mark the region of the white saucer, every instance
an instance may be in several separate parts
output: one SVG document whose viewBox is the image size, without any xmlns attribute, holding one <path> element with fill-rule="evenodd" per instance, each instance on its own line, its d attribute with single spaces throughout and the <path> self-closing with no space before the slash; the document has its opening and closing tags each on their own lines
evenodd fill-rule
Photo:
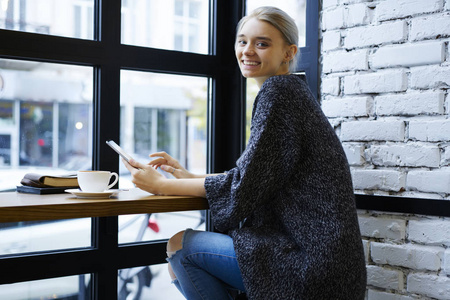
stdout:
<svg viewBox="0 0 450 300">
<path fill-rule="evenodd" d="M 67 192 L 77 196 L 79 198 L 89 198 L 93 199 L 93 198 L 97 199 L 104 198 L 108 198 L 114 194 L 118 193 L 120 191 L 118 190 L 107 190 L 103 192 L 84 192 L 79 189 L 68 189 L 64 191 Z"/>
</svg>

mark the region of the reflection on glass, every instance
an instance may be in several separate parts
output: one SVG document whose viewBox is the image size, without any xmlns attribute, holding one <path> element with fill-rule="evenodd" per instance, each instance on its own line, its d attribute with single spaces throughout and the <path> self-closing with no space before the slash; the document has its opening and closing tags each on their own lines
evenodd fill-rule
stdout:
<svg viewBox="0 0 450 300">
<path fill-rule="evenodd" d="M 89 67 L 85 67 L 27 61 L 0 59 L 0 140 L 0 192 L 13 191 L 26 173 L 36 173 L 52 175 L 70 173 L 80 169 L 91 169 L 93 69 Z M 90 246 L 91 226 L 90 219 L 62 221 L 0 224 L 0 255 L 39 251 L 54 249 Z"/>
<path fill-rule="evenodd" d="M 173 284 L 171 284 L 171 280 L 167 268 L 167 264 L 158 264 L 160 265 L 145 266 L 128 269 L 119 270 L 118 291 L 118 300 L 135 299 L 141 299 L 164 300 L 168 299 L 175 300 L 180 300 L 185 299 Z"/>
<path fill-rule="evenodd" d="M 295 21 L 297 25 L 299 32 L 299 47 L 305 47 L 306 25 L 306 0 L 246 0 L 246 10 L 248 13 L 257 8 L 263 6 L 273 6 L 281 9 L 290 15 Z"/>
<path fill-rule="evenodd" d="M 91 219 L 87 218 L 76 219 L 57 221 L 16 222 L 6 223 L 0 223 L 0 255 L 8 255 L 13 254 L 35 252 L 51 250 L 72 248 L 89 247 L 91 242 Z"/>
<path fill-rule="evenodd" d="M 0 76 L 3 86 L 0 90 L 0 191 L 14 189 L 19 183 L 24 174 L 30 172 L 48 174 L 62 174 L 81 169 L 87 169 L 91 168 L 92 110 L 93 72 L 92 68 L 88 67 L 14 60 L 0 59 Z"/>
<path fill-rule="evenodd" d="M 0 28 L 5 29 L 52 35 L 88 39 L 93 39 L 94 23 L 94 0 L 0 0 Z"/>
<path fill-rule="evenodd" d="M 150 153 L 161 151 L 165 151 L 175 158 L 190 171 L 194 173 L 206 173 L 206 134 L 207 86 L 208 82 L 207 78 L 122 70 L 121 78 L 121 146 L 135 158 L 144 162 L 148 162 Z M 124 173 L 123 175 L 130 173 L 124 169 Z"/>
<path fill-rule="evenodd" d="M 205 223 L 206 211 L 188 211 L 184 212 L 160 213 L 155 214 L 129 215 L 119 216 L 119 243 L 131 243 L 144 241 L 165 239 L 169 238 L 174 234 L 187 228 L 201 230 L 205 230 Z"/>
<path fill-rule="evenodd" d="M 156 0 L 134 0 L 132 1 L 122 1 L 122 43 L 132 45 L 188 52 L 192 52 L 204 54 L 208 54 L 208 48 L 209 24 L 208 20 L 209 14 L 209 0 L 168 0 L 164 1 Z"/>
<path fill-rule="evenodd" d="M 121 146 L 136 159 L 144 163 L 149 161 L 148 155 L 155 152 L 164 151 L 176 159 L 191 172 L 199 174 L 206 174 L 206 168 L 207 87 L 208 78 L 161 74 L 122 70 L 121 75 Z M 149 219 L 135 220 L 133 225 L 119 231 L 119 239 L 121 243 L 168 238 L 178 231 L 188 227 L 197 228 L 204 228 L 204 212 L 191 212 L 167 214 L 156 214 L 146 217 Z M 120 173 L 119 188 L 133 188 L 129 171 L 120 163 Z M 131 216 L 120 216 L 119 220 L 121 224 L 127 223 Z M 145 234 L 140 237 L 136 237 L 141 228 L 145 228 Z M 159 231 L 154 230 L 157 226 Z"/>
<path fill-rule="evenodd" d="M 82 274 L 82 275 L 63 277 L 41 280 L 0 285 L 0 291 L 1 299 L 15 300 L 32 299 L 87 299 L 85 295 L 88 295 L 90 276 L 89 274 Z"/>
</svg>

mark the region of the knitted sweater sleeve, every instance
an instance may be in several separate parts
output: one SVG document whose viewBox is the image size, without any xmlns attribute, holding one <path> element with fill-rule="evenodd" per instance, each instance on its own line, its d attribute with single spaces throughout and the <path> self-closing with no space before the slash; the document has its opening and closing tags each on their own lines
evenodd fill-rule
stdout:
<svg viewBox="0 0 450 300">
<path fill-rule="evenodd" d="M 254 103 L 250 138 L 246 149 L 238 160 L 235 168 L 222 175 L 207 177 L 205 181 L 206 196 L 209 203 L 215 228 L 223 232 L 238 227 L 240 222 L 251 216 L 255 209 L 269 203 L 283 186 L 284 180 L 292 172 L 293 160 L 297 157 L 294 138 L 296 134 L 290 125 L 291 115 L 300 112 L 294 112 L 290 102 L 293 91 L 288 82 L 281 77 L 276 76 L 268 79 L 262 87 Z"/>
</svg>

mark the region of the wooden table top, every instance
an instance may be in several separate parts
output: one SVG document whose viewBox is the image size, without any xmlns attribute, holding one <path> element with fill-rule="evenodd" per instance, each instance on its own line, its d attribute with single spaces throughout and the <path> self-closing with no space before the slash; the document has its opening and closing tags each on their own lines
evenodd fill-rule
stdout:
<svg viewBox="0 0 450 300">
<path fill-rule="evenodd" d="M 128 190 L 121 191 L 109 198 L 101 199 L 88 199 L 80 198 L 68 193 L 62 194 L 40 195 L 12 192 L 0 193 L 0 223 L 11 222 L 65 219 L 76 218 L 113 216 L 129 214 L 170 212 L 177 211 L 199 210 L 208 209 L 208 204 L 206 199 L 198 197 L 184 196 L 160 196 L 152 195 L 136 188 Z"/>
</svg>

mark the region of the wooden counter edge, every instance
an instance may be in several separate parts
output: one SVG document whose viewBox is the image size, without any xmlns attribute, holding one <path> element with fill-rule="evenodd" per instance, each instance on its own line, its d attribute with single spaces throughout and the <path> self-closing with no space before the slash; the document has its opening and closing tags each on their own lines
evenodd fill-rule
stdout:
<svg viewBox="0 0 450 300">
<path fill-rule="evenodd" d="M 50 203 L 42 204 L 38 203 L 29 205 L 5 206 L 0 205 L 0 223 L 10 222 L 49 220 L 95 217 L 104 217 L 131 214 L 154 213 L 158 213 L 179 211 L 200 210 L 208 209 L 208 203 L 206 199 L 198 197 L 184 196 L 149 196 L 136 199 L 122 199 L 92 200 L 66 201 L 62 200 L 55 203 Z"/>
</svg>

